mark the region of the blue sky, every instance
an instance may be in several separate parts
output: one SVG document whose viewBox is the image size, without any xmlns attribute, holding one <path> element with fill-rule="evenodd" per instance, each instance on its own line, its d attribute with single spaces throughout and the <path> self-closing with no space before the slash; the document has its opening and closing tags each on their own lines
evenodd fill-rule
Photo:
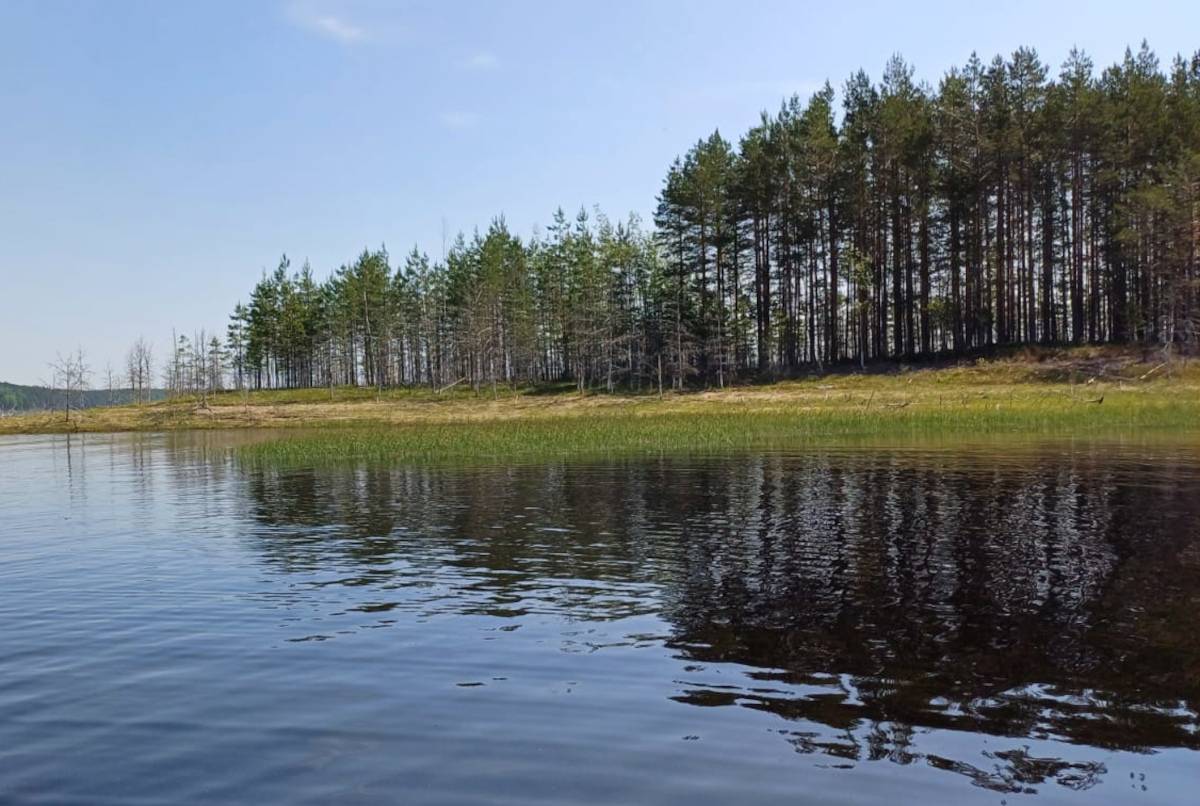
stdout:
<svg viewBox="0 0 1200 806">
<path fill-rule="evenodd" d="M 829 79 L 836 88 L 859 66 L 877 79 L 890 53 L 901 52 L 930 83 L 975 50 L 987 58 L 1031 44 L 1055 70 L 1074 44 L 1105 66 L 1145 37 L 1163 61 L 1200 47 L 1200 7 L 1193 2 L 955 3 L 643 2 L 382 2 L 323 0 L 161 2 L 0 0 L 0 380 L 33 383 L 47 376 L 46 362 L 82 343 L 94 368 L 119 364 L 130 341 L 143 334 L 165 355 L 172 330 L 223 329 L 230 308 L 285 250 L 297 266 L 307 257 L 321 277 L 365 247 L 383 244 L 398 258 L 414 244 L 440 257 L 443 233 L 483 227 L 499 212 L 521 236 L 548 221 L 554 209 L 598 205 L 614 218 L 634 211 L 648 218 L 665 169 L 675 155 L 717 127 L 732 140 L 792 91 L 806 95 Z"/>
</svg>

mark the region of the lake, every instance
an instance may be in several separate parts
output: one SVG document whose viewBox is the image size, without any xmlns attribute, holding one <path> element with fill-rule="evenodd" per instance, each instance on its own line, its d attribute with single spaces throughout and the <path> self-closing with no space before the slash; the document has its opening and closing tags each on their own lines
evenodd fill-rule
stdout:
<svg viewBox="0 0 1200 806">
<path fill-rule="evenodd" d="M 821 446 L 789 453 L 472 467 L 409 466 L 277 469 L 240 463 L 228 446 L 254 435 L 199 434 L 0 438 L 0 803 L 348 803 L 467 804 L 1194 803 L 1200 757 L 1200 440 L 1190 439 Z"/>
</svg>

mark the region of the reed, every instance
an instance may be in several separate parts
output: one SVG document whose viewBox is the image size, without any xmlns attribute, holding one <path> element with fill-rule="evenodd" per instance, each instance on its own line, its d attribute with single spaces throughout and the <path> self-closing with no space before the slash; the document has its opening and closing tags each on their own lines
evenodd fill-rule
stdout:
<svg viewBox="0 0 1200 806">
<path fill-rule="evenodd" d="M 786 400 L 684 406 L 660 413 L 654 406 L 593 412 L 590 416 L 565 415 L 485 420 L 452 420 L 401 425 L 359 425 L 295 432 L 240 448 L 243 458 L 273 463 L 303 465 L 352 461 L 359 462 L 496 460 L 615 455 L 724 452 L 757 449 L 787 449 L 815 441 L 859 437 L 969 437 L 987 434 L 1086 435 L 1116 436 L 1149 431 L 1193 432 L 1200 427 L 1200 401 L 1171 396 L 1159 398 L 1132 392 L 1107 392 L 1101 401 L 1046 394 L 969 395 L 950 401 L 925 399 L 908 401 L 860 399 L 821 406 L 791 405 Z"/>
</svg>

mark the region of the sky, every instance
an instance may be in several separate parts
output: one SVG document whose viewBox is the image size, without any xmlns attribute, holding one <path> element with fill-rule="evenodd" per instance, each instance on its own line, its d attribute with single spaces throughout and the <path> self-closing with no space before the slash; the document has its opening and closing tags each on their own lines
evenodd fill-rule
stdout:
<svg viewBox="0 0 1200 806">
<path fill-rule="evenodd" d="M 296 268 L 307 258 L 321 278 L 368 247 L 387 246 L 395 262 L 415 245 L 437 259 L 456 232 L 484 228 L 499 213 L 524 238 L 549 221 L 556 208 L 600 207 L 613 219 L 636 213 L 648 222 L 669 161 L 716 128 L 732 141 L 788 95 L 808 96 L 828 79 L 837 90 L 860 67 L 877 80 L 888 57 L 900 52 L 930 84 L 976 51 L 986 59 L 1030 45 L 1056 70 L 1074 45 L 1104 67 L 1145 38 L 1163 61 L 1200 48 L 1200 5 L 1194 2 L 850 2 L 824 3 L 686 0 L 575 2 L 371 2 L 367 0 L 252 0 L 176 2 L 0 0 L 0 380 L 34 384 L 49 378 L 48 362 L 82 345 L 99 387 L 106 362 L 118 369 L 131 342 L 142 335 L 165 357 L 174 330 L 223 332 L 231 309 L 285 251 Z"/>
</svg>

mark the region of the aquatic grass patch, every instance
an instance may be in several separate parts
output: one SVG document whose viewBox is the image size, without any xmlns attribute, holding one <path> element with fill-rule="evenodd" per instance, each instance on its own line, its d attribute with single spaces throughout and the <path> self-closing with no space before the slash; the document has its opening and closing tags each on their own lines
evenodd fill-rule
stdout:
<svg viewBox="0 0 1200 806">
<path fill-rule="evenodd" d="M 334 462 L 457 461 L 720 452 L 798 447 L 812 441 L 852 437 L 1018 434 L 1118 435 L 1148 430 L 1192 431 L 1200 428 L 1200 402 L 1182 397 L 1150 397 L 1134 392 L 1108 392 L 1101 400 L 1042 394 L 979 394 L 915 400 L 867 397 L 826 400 L 822 405 L 789 403 L 788 399 L 724 403 L 683 402 L 665 411 L 653 404 L 587 414 L 484 420 L 458 420 L 400 425 L 373 424 L 294 432 L 238 449 L 242 458 L 272 463 L 304 465 Z"/>
</svg>

